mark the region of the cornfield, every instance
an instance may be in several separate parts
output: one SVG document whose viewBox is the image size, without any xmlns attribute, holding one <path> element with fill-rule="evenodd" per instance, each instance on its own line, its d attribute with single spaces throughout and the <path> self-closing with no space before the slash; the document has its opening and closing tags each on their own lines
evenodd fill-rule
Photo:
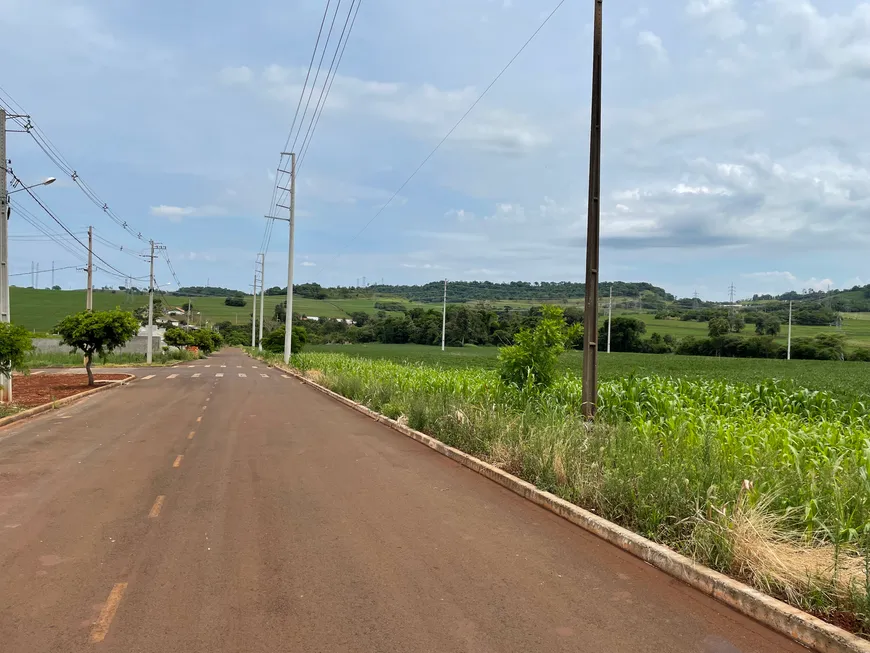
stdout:
<svg viewBox="0 0 870 653">
<path fill-rule="evenodd" d="M 581 418 L 581 381 L 569 373 L 543 393 L 505 387 L 492 369 L 450 369 L 312 352 L 294 357 L 296 368 L 317 372 L 321 384 L 392 418 L 404 417 L 410 426 L 484 459 L 626 527 L 766 589 L 820 615 L 848 613 L 857 631 L 867 633 L 870 611 L 867 598 L 870 531 L 870 416 L 862 402 L 844 403 L 825 391 L 813 391 L 774 381 L 746 384 L 652 376 L 616 378 L 600 384 L 599 418 L 593 426 Z M 772 547 L 787 542 L 790 551 L 811 551 L 813 562 L 788 574 L 746 564 L 746 560 L 784 560 L 782 553 L 761 555 L 753 539 L 753 555 L 746 554 L 747 539 L 735 540 L 736 533 L 760 532 L 744 526 L 751 515 L 759 515 L 756 525 L 777 526 L 767 539 Z M 831 560 L 819 565 L 820 550 Z M 782 578 L 803 579 L 785 584 Z"/>
</svg>

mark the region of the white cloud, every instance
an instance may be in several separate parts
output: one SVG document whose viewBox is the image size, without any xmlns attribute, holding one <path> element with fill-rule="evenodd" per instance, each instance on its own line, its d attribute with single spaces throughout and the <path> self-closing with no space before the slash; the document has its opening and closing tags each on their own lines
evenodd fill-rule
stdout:
<svg viewBox="0 0 870 653">
<path fill-rule="evenodd" d="M 736 11 L 734 0 L 690 0 L 686 9 L 687 13 L 692 17 L 701 21 L 711 33 L 722 39 L 728 39 L 741 35 L 746 29 L 746 23 Z"/>
<path fill-rule="evenodd" d="M 458 220 L 459 222 L 463 222 L 470 221 L 475 219 L 475 215 L 473 212 L 467 211 L 463 209 L 452 209 L 454 210 L 447 211 L 444 215 L 445 218 Z"/>
<path fill-rule="evenodd" d="M 316 267 L 317 264 L 313 262 L 309 261 L 304 261 L 300 264 L 304 267 Z"/>
<path fill-rule="evenodd" d="M 219 73 L 219 80 L 224 84 L 230 85 L 245 84 L 253 80 L 253 74 L 250 68 L 246 66 L 238 66 L 236 67 L 224 67 Z"/>
<path fill-rule="evenodd" d="M 167 205 L 150 206 L 150 212 L 152 216 L 165 218 L 173 222 L 179 222 L 188 217 L 212 217 L 221 216 L 226 214 L 226 210 L 221 207 L 214 206 L 190 207 L 183 207 Z"/>
<path fill-rule="evenodd" d="M 637 41 L 638 45 L 651 51 L 658 63 L 668 63 L 668 54 L 664 46 L 660 37 L 654 33 L 649 31 L 643 31 L 638 34 Z"/>
</svg>

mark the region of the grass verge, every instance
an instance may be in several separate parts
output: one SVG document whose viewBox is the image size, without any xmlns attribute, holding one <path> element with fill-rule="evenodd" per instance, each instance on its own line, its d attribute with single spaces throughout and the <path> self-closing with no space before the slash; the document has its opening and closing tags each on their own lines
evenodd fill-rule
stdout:
<svg viewBox="0 0 870 653">
<path fill-rule="evenodd" d="M 615 379 L 601 383 L 599 422 L 587 424 L 580 415 L 580 382 L 568 374 L 545 393 L 532 394 L 503 386 L 492 370 L 443 368 L 315 353 L 296 356 L 292 363 L 305 374 L 334 391 L 490 463 L 601 516 L 866 637 L 870 632 L 870 480 L 870 419 L 863 404 L 840 402 L 828 394 L 771 381 L 752 385 L 651 376 Z M 263 360 L 278 362 L 281 357 L 266 355 Z"/>
<path fill-rule="evenodd" d="M 84 367 L 83 355 L 79 353 L 32 353 L 27 360 L 28 368 L 57 368 Z M 111 354 L 101 359 L 97 358 L 94 362 L 94 367 L 132 367 L 147 366 L 145 354 L 120 353 L 118 354 Z M 161 366 L 170 365 L 174 363 L 198 359 L 199 355 L 184 350 L 154 353 L 151 366 Z"/>
</svg>

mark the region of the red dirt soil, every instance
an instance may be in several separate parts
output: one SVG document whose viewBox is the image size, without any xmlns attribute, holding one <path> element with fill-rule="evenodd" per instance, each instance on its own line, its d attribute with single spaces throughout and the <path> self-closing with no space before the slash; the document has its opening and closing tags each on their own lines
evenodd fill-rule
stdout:
<svg viewBox="0 0 870 653">
<path fill-rule="evenodd" d="M 13 382 L 13 404 L 23 408 L 29 408 L 37 406 L 84 392 L 90 389 L 88 385 L 88 378 L 86 374 L 38 374 L 40 375 L 15 376 Z M 95 382 L 98 387 L 108 381 L 125 379 L 129 375 L 123 374 L 94 374 Z"/>
</svg>

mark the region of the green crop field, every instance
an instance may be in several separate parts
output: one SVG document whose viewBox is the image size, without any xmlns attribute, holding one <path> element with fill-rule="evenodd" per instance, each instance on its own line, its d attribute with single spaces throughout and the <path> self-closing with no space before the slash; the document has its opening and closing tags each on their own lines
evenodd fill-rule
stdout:
<svg viewBox="0 0 870 653">
<path fill-rule="evenodd" d="M 840 399 L 847 401 L 866 401 L 870 395 L 870 365 L 863 363 L 820 361 L 719 358 L 629 353 L 600 354 L 599 373 L 602 380 L 652 375 L 699 380 L 714 380 L 756 384 L 768 379 L 783 379 L 812 390 L 827 390 Z M 436 364 L 446 368 L 496 368 L 498 349 L 494 347 L 449 348 L 443 353 L 440 348 L 421 345 L 399 345 L 365 344 L 361 345 L 322 345 L 309 347 L 306 351 L 342 353 L 365 358 L 415 363 Z M 562 358 L 562 366 L 579 374 L 582 370 L 582 356 L 580 352 L 567 352 Z"/>
<path fill-rule="evenodd" d="M 35 332 L 49 332 L 65 316 L 85 309 L 86 295 L 85 290 L 59 291 L 13 287 L 10 291 L 11 314 L 13 322 Z M 389 297 L 340 300 L 318 300 L 294 297 L 294 312 L 311 316 L 337 318 L 348 318 L 351 313 L 359 311 L 374 314 L 377 310 L 374 304 L 379 301 L 399 301 Z M 193 304 L 193 323 L 199 323 L 201 317 L 203 324 L 228 321 L 240 324 L 250 323 L 252 296 L 246 296 L 246 307 L 231 307 L 224 304 L 225 297 L 212 297 L 190 297 Z M 123 291 L 113 291 L 94 290 L 94 310 L 108 310 L 119 307 L 131 310 L 147 304 L 147 295 L 138 295 L 128 298 Z M 276 305 L 284 301 L 284 296 L 265 296 L 265 314 L 268 319 L 272 317 Z M 179 307 L 188 301 L 185 297 L 164 295 L 165 301 L 172 307 Z M 438 307 L 437 304 L 418 304 L 402 301 L 405 306 Z"/>
</svg>

